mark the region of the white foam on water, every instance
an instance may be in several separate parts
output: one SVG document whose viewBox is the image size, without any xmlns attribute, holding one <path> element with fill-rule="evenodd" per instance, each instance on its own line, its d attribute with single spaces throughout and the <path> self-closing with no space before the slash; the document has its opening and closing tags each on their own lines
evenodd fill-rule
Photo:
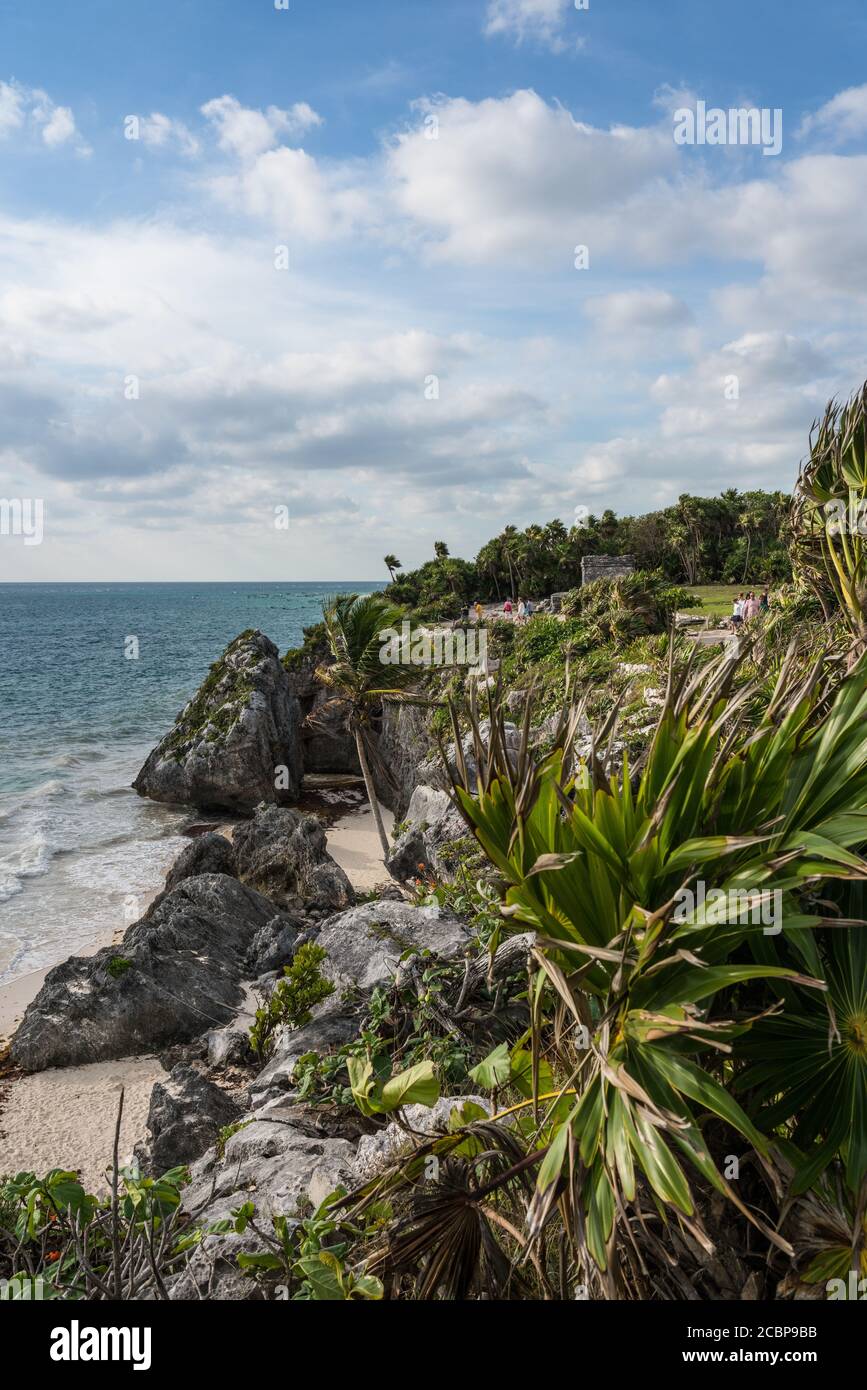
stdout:
<svg viewBox="0 0 867 1390">
<path fill-rule="evenodd" d="M 50 777 L 20 794 L 8 793 L 0 798 L 0 982 L 54 963 L 100 937 L 107 939 L 137 919 L 154 893 L 162 888 L 165 871 L 186 842 L 176 832 L 189 816 L 140 799 L 128 786 L 146 754 L 139 749 L 111 750 L 97 760 L 69 751 L 60 777 Z"/>
</svg>

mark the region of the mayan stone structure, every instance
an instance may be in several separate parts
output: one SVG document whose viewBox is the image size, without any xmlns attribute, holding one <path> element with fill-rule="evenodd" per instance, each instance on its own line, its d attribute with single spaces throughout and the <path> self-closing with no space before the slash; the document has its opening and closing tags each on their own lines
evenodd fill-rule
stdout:
<svg viewBox="0 0 867 1390">
<path fill-rule="evenodd" d="M 633 573 L 635 568 L 634 557 L 630 555 L 613 556 L 609 555 L 586 556 L 582 560 L 582 584 L 587 584 L 599 579 L 615 579 Z"/>
</svg>

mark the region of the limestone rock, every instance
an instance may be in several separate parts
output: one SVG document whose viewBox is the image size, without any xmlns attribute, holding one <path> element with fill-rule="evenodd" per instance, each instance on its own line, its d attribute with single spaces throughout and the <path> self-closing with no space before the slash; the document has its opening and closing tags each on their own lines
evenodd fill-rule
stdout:
<svg viewBox="0 0 867 1390">
<path fill-rule="evenodd" d="M 297 801 L 301 778 L 300 710 L 273 642 L 256 629 L 237 636 L 213 667 L 198 691 L 179 716 L 174 727 L 150 754 L 133 784 L 139 794 L 161 802 L 185 803 L 209 810 L 250 811 L 262 801 L 286 804 Z"/>
<path fill-rule="evenodd" d="M 244 1111 L 231 1097 L 191 1066 L 178 1065 L 166 1080 L 156 1082 L 152 1090 L 147 1121 L 148 1142 L 137 1147 L 136 1153 L 143 1171 L 158 1176 L 177 1166 L 190 1164 L 215 1143 L 221 1129 L 241 1120 Z"/>
<path fill-rule="evenodd" d="M 447 792 L 423 783 L 413 793 L 406 815 L 407 827 L 395 843 L 385 863 L 389 873 L 400 882 L 416 876 L 420 865 L 426 870 L 431 870 L 439 877 L 449 877 L 450 866 L 440 859 L 439 851 L 443 845 L 468 835 L 468 828 Z"/>
<path fill-rule="evenodd" d="M 345 908 L 353 901 L 354 894 L 348 877 L 328 853 L 326 828 L 318 818 L 271 805 L 258 806 L 252 820 L 237 827 L 234 834 L 234 848 L 238 875 L 243 881 L 269 897 L 278 905 L 289 909 L 320 908 L 333 911 Z"/>
<path fill-rule="evenodd" d="M 146 916 L 127 930 L 120 945 L 106 948 L 89 957 L 73 957 L 49 971 L 42 989 L 27 1009 L 10 1047 L 13 1063 L 27 1071 L 112 1059 L 158 1050 L 197 1036 L 214 1026 L 232 1021 L 243 998 L 241 986 L 247 954 L 256 932 L 276 915 L 272 902 L 226 875 L 210 874 L 186 880 L 157 903 Z"/>
<path fill-rule="evenodd" d="M 195 838 L 182 850 L 170 868 L 165 881 L 165 891 L 171 891 L 186 879 L 205 874 L 215 873 L 235 876 L 235 857 L 231 841 L 216 833 L 206 833 Z"/>
<path fill-rule="evenodd" d="M 404 952 L 428 950 L 442 959 L 452 959 L 463 954 L 470 942 L 469 932 L 463 924 L 437 906 L 417 907 L 405 902 L 379 901 L 361 905 L 327 920 L 321 930 L 316 943 L 327 952 L 321 973 L 334 982 L 337 993 L 354 987 L 364 992 L 393 981 Z"/>
<path fill-rule="evenodd" d="M 404 1151 L 411 1151 L 414 1146 L 412 1138 L 398 1123 L 392 1122 L 375 1134 L 362 1136 L 356 1152 L 354 1167 L 356 1182 L 365 1184 Z M 419 1136 L 419 1142 L 435 1134 L 448 1132 L 448 1123 L 451 1112 L 470 1102 L 482 1108 L 488 1116 L 492 1113 L 490 1101 L 483 1096 L 442 1096 L 432 1108 L 416 1105 L 405 1107 L 403 1113 L 404 1122 Z"/>
</svg>

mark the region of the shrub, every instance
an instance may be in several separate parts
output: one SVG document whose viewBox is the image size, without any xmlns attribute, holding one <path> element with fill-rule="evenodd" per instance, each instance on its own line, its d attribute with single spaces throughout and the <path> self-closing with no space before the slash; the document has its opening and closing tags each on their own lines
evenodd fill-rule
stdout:
<svg viewBox="0 0 867 1390">
<path fill-rule="evenodd" d="M 250 1042 L 255 1054 L 263 1061 L 273 1048 L 276 1030 L 282 1026 L 297 1028 L 309 1022 L 312 1008 L 333 993 L 334 986 L 320 975 L 319 967 L 327 955 L 322 948 L 312 943 L 305 943 L 298 950 L 291 964 L 284 968 L 284 977 L 278 981 L 267 1001 L 256 1010 L 255 1020 L 250 1029 Z"/>
</svg>

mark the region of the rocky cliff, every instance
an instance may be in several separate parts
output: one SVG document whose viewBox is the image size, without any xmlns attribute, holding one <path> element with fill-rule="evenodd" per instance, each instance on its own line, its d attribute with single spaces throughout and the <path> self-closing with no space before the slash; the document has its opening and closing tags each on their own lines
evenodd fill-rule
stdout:
<svg viewBox="0 0 867 1390">
<path fill-rule="evenodd" d="M 250 630 L 236 637 L 213 667 L 194 697 L 180 713 L 173 728 L 152 751 L 132 785 L 139 794 L 158 801 L 193 805 L 204 810 L 251 811 L 262 801 L 288 805 L 298 800 L 302 771 L 299 705 L 273 643 L 259 630 Z"/>
</svg>

